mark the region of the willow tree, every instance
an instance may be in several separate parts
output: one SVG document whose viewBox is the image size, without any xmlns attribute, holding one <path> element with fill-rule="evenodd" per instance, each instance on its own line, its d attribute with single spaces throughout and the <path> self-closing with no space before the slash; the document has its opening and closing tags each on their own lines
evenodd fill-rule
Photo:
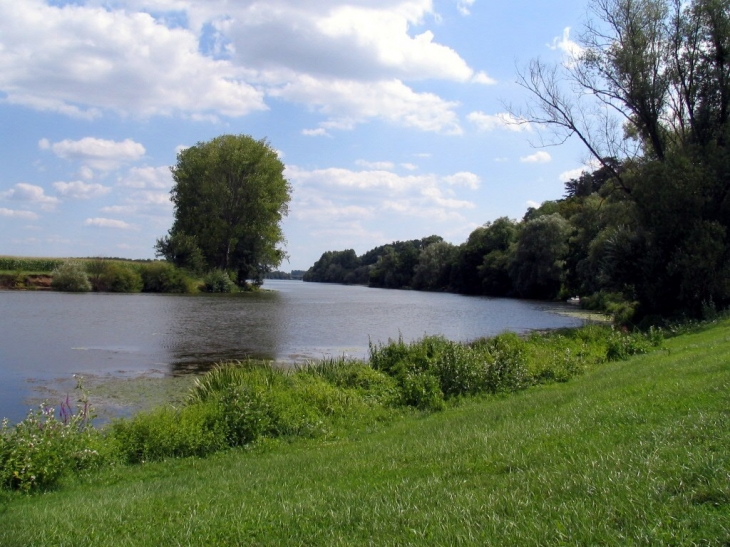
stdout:
<svg viewBox="0 0 730 547">
<path fill-rule="evenodd" d="M 192 267 L 191 257 L 202 257 L 202 270 L 218 269 L 236 272 L 238 285 L 245 285 L 248 278 L 259 284 L 265 273 L 278 266 L 286 256 L 280 245 L 285 243 L 280 221 L 287 215 L 291 188 L 283 173 L 285 168 L 277 153 L 265 139 L 256 140 L 246 135 L 223 135 L 206 142 L 201 142 L 180 152 L 177 157 L 177 163 L 171 169 L 175 184 L 171 191 L 171 199 L 174 205 L 174 223 L 167 236 L 158 240 L 156 247 L 158 254 L 182 266 Z"/>
</svg>

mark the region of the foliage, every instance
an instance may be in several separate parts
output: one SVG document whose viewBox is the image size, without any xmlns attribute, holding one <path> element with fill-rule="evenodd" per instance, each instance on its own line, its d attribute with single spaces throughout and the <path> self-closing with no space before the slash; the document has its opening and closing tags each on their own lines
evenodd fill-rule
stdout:
<svg viewBox="0 0 730 547">
<path fill-rule="evenodd" d="M 186 269 L 195 274 L 199 274 L 205 270 L 205 259 L 197 242 L 197 238 L 183 233 L 173 233 L 158 240 L 155 246 L 156 256 L 163 257 L 177 267 Z"/>
<path fill-rule="evenodd" d="M 53 269 L 51 274 L 53 279 L 51 285 L 53 289 L 61 291 L 74 292 L 88 292 L 92 288 L 87 275 L 81 263 L 73 261 L 67 261 Z"/>
<path fill-rule="evenodd" d="M 236 285 L 230 278 L 227 272 L 222 270 L 213 270 L 204 276 L 204 282 L 203 291 L 211 293 L 231 293 L 236 289 Z"/>
<path fill-rule="evenodd" d="M 102 292 L 141 292 L 143 285 L 142 278 L 139 272 L 134 267 L 102 258 L 97 258 L 86 261 L 84 265 L 92 287 L 92 290 Z"/>
<path fill-rule="evenodd" d="M 73 408 L 68 396 L 61 403 L 58 418 L 53 407 L 42 404 L 38 410 L 30 412 L 24 420 L 10 428 L 6 419 L 0 427 L 0 488 L 18 489 L 27 492 L 48 488 L 54 485 L 63 473 L 98 467 L 106 458 L 100 433 L 92 427 L 93 411 L 84 396 Z"/>
<path fill-rule="evenodd" d="M 206 142 L 201 142 L 180 152 L 172 172 L 175 184 L 171 192 L 175 219 L 168 235 L 158 241 L 156 246 L 157 254 L 180 266 L 196 270 L 200 267 L 206 270 L 217 269 L 236 271 L 238 285 L 244 286 L 249 278 L 260 285 L 264 274 L 280 264 L 286 253 L 277 247 L 284 239 L 280 223 L 288 211 L 291 187 L 283 175 L 284 167 L 276 151 L 264 140 L 257 140 L 245 135 L 223 135 Z"/>
<path fill-rule="evenodd" d="M 183 271 L 169 263 L 163 262 L 153 262 L 148 264 L 140 265 L 139 271 L 142 281 L 142 292 L 148 292 L 171 293 L 190 293 L 196 291 L 192 281 L 187 277 Z"/>
</svg>

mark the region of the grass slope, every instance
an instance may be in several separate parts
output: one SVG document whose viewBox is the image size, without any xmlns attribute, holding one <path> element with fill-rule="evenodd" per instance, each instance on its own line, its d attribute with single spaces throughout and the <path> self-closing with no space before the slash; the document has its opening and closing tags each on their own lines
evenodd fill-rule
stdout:
<svg viewBox="0 0 730 547">
<path fill-rule="evenodd" d="M 113 469 L 67 482 L 60 490 L 39 495 L 6 494 L 0 512 L 0 544 L 7 547 L 55 545 L 534 545 L 730 545 L 730 322 L 667 341 L 660 352 L 604 365 L 568 383 L 539 387 L 510 397 L 472 400 L 444 412 L 407 418 L 336 442 L 306 441 L 266 444 L 252 450 L 229 451 L 206 459 L 190 459 Z"/>
</svg>

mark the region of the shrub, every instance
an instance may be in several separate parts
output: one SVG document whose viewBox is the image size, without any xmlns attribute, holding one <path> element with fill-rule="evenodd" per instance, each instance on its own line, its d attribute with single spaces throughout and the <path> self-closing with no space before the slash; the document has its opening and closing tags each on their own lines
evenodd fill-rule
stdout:
<svg viewBox="0 0 730 547">
<path fill-rule="evenodd" d="M 190 293 L 194 291 L 192 282 L 182 271 L 170 264 L 165 262 L 154 262 L 140 266 L 140 272 L 143 285 L 142 292 L 176 293 Z"/>
<path fill-rule="evenodd" d="M 51 274 L 53 278 L 51 284 L 52 288 L 59 291 L 78 292 L 88 292 L 92 288 L 87 275 L 80 263 L 71 261 L 67 261 L 54 269 Z"/>
<path fill-rule="evenodd" d="M 105 292 L 138 292 L 142 290 L 143 285 L 140 273 L 131 267 L 101 258 L 97 258 L 86 262 L 85 268 L 94 291 Z"/>
<path fill-rule="evenodd" d="M 104 277 L 109 292 L 120 292 L 125 293 L 140 292 L 143 287 L 143 283 L 141 275 L 135 270 L 119 263 L 111 262 Z"/>
<path fill-rule="evenodd" d="M 402 403 L 423 410 L 437 411 L 445 408 L 444 394 L 441 389 L 439 381 L 433 374 L 409 372 L 405 376 L 402 381 Z"/>
<path fill-rule="evenodd" d="M 223 270 L 213 270 L 204 277 L 204 291 L 211 293 L 230 293 L 236 291 L 236 285 L 230 278 L 227 272 Z"/>
<path fill-rule="evenodd" d="M 489 364 L 484 354 L 462 344 L 450 343 L 435 362 L 435 370 L 438 377 L 441 391 L 447 397 L 459 396 L 478 393 L 485 390 Z"/>
<path fill-rule="evenodd" d="M 0 487 L 23 490 L 27 492 L 52 486 L 65 471 L 86 469 L 100 465 L 105 459 L 101 434 L 91 426 L 93 412 L 85 400 L 74 411 L 67 397 L 61 404 L 59 417 L 56 417 L 54 408 L 44 404 L 36 411 L 31 411 L 23 421 L 10 428 L 7 420 L 3 420 L 0 430 Z"/>
</svg>

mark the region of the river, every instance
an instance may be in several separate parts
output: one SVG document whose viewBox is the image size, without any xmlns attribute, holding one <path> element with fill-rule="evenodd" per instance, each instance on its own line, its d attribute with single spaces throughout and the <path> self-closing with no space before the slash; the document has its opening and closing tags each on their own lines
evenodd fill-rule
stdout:
<svg viewBox="0 0 730 547">
<path fill-rule="evenodd" d="M 522 332 L 539 329 L 579 326 L 583 320 L 561 314 L 569 309 L 567 305 L 517 300 L 312 283 L 276 280 L 265 282 L 266 291 L 254 294 L 181 296 L 177 295 L 34 292 L 0 291 L 0 416 L 15 421 L 23 418 L 42 386 L 69 380 L 73 374 L 117 376 L 130 376 L 151 373 L 166 377 L 200 372 L 220 361 L 251 356 L 292 363 L 329 356 L 367 357 L 368 341 L 383 342 L 402 335 L 406 341 L 437 333 L 453 340 L 466 341 L 507 331 Z"/>
</svg>

